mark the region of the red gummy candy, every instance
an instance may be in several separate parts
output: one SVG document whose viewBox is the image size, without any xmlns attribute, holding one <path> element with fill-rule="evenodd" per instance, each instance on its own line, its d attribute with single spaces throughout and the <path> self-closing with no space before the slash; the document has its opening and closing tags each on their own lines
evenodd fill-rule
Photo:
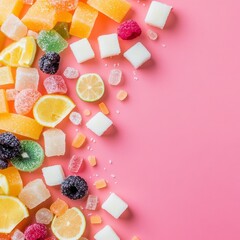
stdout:
<svg viewBox="0 0 240 240">
<path fill-rule="evenodd" d="M 67 87 L 65 82 L 62 76 L 58 75 L 52 75 L 45 79 L 43 84 L 48 94 L 57 93 L 61 93 L 65 94 L 67 91 Z"/>
<path fill-rule="evenodd" d="M 24 231 L 25 239 L 28 240 L 44 240 L 46 238 L 47 234 L 47 227 L 43 224 L 42 224 L 37 223 L 33 224 L 27 227 L 28 228 Z"/>
<path fill-rule="evenodd" d="M 117 30 L 118 36 L 124 40 L 130 40 L 135 38 L 139 36 L 141 33 L 142 32 L 141 29 L 137 23 L 133 20 L 128 20 L 120 24 L 120 25 Z"/>
<path fill-rule="evenodd" d="M 21 91 L 16 95 L 14 103 L 14 106 L 17 113 L 20 114 L 24 115 L 29 113 L 33 107 L 33 106 L 37 100 L 41 97 L 41 95 L 37 90 L 31 89 L 25 89 Z"/>
</svg>

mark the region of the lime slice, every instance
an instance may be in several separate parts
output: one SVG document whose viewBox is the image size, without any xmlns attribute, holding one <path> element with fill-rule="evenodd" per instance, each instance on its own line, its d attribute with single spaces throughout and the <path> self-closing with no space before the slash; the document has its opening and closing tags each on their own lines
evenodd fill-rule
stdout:
<svg viewBox="0 0 240 240">
<path fill-rule="evenodd" d="M 85 74 L 81 76 L 78 80 L 76 87 L 76 90 L 79 97 L 81 99 L 84 101 L 89 102 L 93 102 L 98 100 L 103 96 L 105 88 L 104 85 L 104 83 L 101 77 L 97 74 L 93 73 L 88 73 L 90 74 Z"/>
</svg>

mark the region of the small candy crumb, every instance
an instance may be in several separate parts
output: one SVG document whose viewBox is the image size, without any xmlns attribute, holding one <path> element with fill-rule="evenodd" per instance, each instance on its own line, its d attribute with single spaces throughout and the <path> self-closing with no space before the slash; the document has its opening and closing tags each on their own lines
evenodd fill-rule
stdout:
<svg viewBox="0 0 240 240">
<path fill-rule="evenodd" d="M 108 81 L 109 84 L 111 85 L 118 86 L 116 85 L 120 84 L 122 77 L 122 71 L 119 69 L 112 69 L 109 76 Z"/>
<path fill-rule="evenodd" d="M 112 164 L 112 160 L 109 160 L 109 164 Z"/>
<path fill-rule="evenodd" d="M 120 111 L 118 110 L 115 111 L 117 112 L 115 113 L 120 114 Z"/>
<path fill-rule="evenodd" d="M 76 69 L 72 67 L 67 67 L 64 71 L 63 75 L 68 79 L 75 79 L 79 77 L 79 71 Z"/>
<path fill-rule="evenodd" d="M 73 111 L 69 116 L 69 120 L 75 125 L 80 125 L 82 121 L 82 117 L 80 113 Z"/>
<path fill-rule="evenodd" d="M 140 240 L 137 236 L 133 236 L 131 240 Z"/>
<path fill-rule="evenodd" d="M 78 148 L 82 147 L 86 140 L 86 136 L 85 135 L 81 133 L 77 133 L 74 139 L 73 138 L 72 146 L 76 148 Z"/>
<path fill-rule="evenodd" d="M 58 198 L 55 202 L 54 201 L 50 207 L 50 211 L 57 216 L 61 216 L 62 215 L 67 211 L 68 207 L 67 203 L 64 201 Z"/>
<path fill-rule="evenodd" d="M 96 210 L 96 209 L 98 202 L 98 197 L 93 195 L 89 195 L 87 200 L 86 207 L 87 210 Z"/>
<path fill-rule="evenodd" d="M 107 184 L 105 180 L 103 179 L 99 179 L 101 180 L 97 180 L 94 184 L 97 189 L 100 189 L 108 187 L 107 186 Z"/>
<path fill-rule="evenodd" d="M 102 219 L 101 216 L 98 215 L 94 215 L 90 217 L 90 220 L 91 224 L 101 224 L 102 223 Z"/>
<path fill-rule="evenodd" d="M 127 98 L 128 94 L 125 90 L 119 90 L 116 96 L 117 99 L 121 101 L 125 100 Z"/>
<path fill-rule="evenodd" d="M 86 116 L 90 116 L 91 115 L 91 111 L 89 109 L 85 109 L 84 112 L 85 117 Z"/>
<path fill-rule="evenodd" d="M 147 35 L 149 38 L 149 39 L 154 41 L 158 38 L 158 34 L 152 30 L 150 29 L 148 29 L 147 34 Z"/>
<path fill-rule="evenodd" d="M 96 158 L 95 156 L 91 155 L 92 156 L 88 156 L 88 159 L 90 166 L 94 167 L 94 165 L 95 167 L 97 163 Z"/>
<path fill-rule="evenodd" d="M 24 234 L 24 233 L 17 229 L 16 229 L 11 237 L 11 240 L 24 240 L 25 239 Z M 0 235 L 0 239 L 4 239 L 6 238 L 1 238 L 1 237 Z"/>
<path fill-rule="evenodd" d="M 99 104 L 99 107 L 102 113 L 105 113 L 103 114 L 107 115 L 109 114 L 109 110 L 105 104 L 106 103 L 102 102 Z"/>
<path fill-rule="evenodd" d="M 74 173 L 77 173 L 81 167 L 83 162 L 83 158 L 79 156 L 73 155 L 69 162 L 68 168 L 69 170 L 70 171 Z"/>
</svg>

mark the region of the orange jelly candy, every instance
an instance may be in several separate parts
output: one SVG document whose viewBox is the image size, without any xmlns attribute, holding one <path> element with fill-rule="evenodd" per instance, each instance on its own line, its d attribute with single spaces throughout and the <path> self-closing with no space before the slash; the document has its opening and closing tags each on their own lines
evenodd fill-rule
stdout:
<svg viewBox="0 0 240 240">
<path fill-rule="evenodd" d="M 107 187 L 107 184 L 105 180 L 103 179 L 99 179 L 101 180 L 97 180 L 94 184 L 97 189 L 101 189 Z"/>
<path fill-rule="evenodd" d="M 76 148 L 80 148 L 84 144 L 86 140 L 86 136 L 81 133 L 77 133 L 77 134 L 74 139 L 72 143 L 72 146 Z"/>
<path fill-rule="evenodd" d="M 96 158 L 95 156 L 88 156 L 88 159 L 89 163 L 92 167 L 96 166 L 97 163 Z"/>
<path fill-rule="evenodd" d="M 97 11 L 91 7 L 84 3 L 80 2 L 74 13 L 72 20 L 72 23 L 70 29 L 70 34 L 74 36 L 76 36 L 80 38 L 88 38 L 91 32 L 94 25 L 96 19 L 98 15 L 98 11 Z"/>
<path fill-rule="evenodd" d="M 90 220 L 91 224 L 101 224 L 102 223 L 102 219 L 101 216 L 98 215 L 94 215 L 90 217 Z"/>
<path fill-rule="evenodd" d="M 9 111 L 8 103 L 6 97 L 6 93 L 4 89 L 0 89 L 0 113 L 8 113 Z"/>
<path fill-rule="evenodd" d="M 68 206 L 66 202 L 58 198 L 50 207 L 50 211 L 57 216 L 61 216 L 62 215 L 68 210 Z"/>
<path fill-rule="evenodd" d="M 109 114 L 109 110 L 104 102 L 101 102 L 99 105 L 99 107 L 100 109 L 103 114 L 108 115 Z"/>
</svg>

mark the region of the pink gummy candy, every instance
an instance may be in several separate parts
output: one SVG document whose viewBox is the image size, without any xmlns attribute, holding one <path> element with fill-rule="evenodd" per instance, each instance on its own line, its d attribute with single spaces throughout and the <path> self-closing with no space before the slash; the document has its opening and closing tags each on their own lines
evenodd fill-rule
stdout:
<svg viewBox="0 0 240 240">
<path fill-rule="evenodd" d="M 118 36 L 124 40 L 130 40 L 135 38 L 139 36 L 141 33 L 142 32 L 141 29 L 137 23 L 133 20 L 128 20 L 120 24 L 120 25 L 117 30 Z"/>
<path fill-rule="evenodd" d="M 37 90 L 31 89 L 25 89 L 21 91 L 16 95 L 14 103 L 14 106 L 17 113 L 20 114 L 24 115 L 29 113 L 33 107 L 33 106 L 37 100 L 41 97 L 41 95 Z"/>
<path fill-rule="evenodd" d="M 61 93 L 65 94 L 67 91 L 67 87 L 64 80 L 62 76 L 58 75 L 52 75 L 45 79 L 43 84 L 48 94 L 57 93 Z"/>
<path fill-rule="evenodd" d="M 77 69 L 71 67 L 67 67 L 64 71 L 63 75 L 67 78 L 70 79 L 75 79 L 79 77 L 79 73 Z"/>
</svg>

